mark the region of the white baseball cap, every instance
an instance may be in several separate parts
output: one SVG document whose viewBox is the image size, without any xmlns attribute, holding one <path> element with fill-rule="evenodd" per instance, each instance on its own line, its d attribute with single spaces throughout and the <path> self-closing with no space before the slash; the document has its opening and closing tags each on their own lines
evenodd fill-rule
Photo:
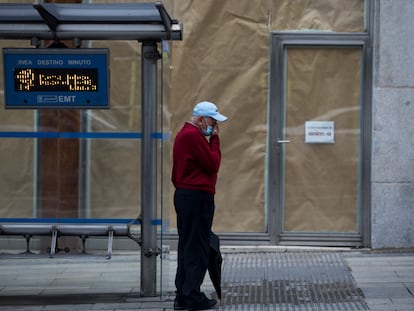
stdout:
<svg viewBox="0 0 414 311">
<path fill-rule="evenodd" d="M 218 112 L 218 108 L 217 107 L 214 103 L 206 101 L 202 101 L 202 102 L 197 103 L 193 110 L 193 116 L 203 116 L 210 117 L 218 121 L 226 121 L 228 118 Z"/>
</svg>

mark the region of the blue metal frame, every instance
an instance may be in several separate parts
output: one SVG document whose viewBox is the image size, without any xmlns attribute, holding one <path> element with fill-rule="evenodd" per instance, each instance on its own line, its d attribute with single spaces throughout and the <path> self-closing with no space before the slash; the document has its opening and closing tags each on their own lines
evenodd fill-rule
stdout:
<svg viewBox="0 0 414 311">
<path fill-rule="evenodd" d="M 49 132 L 15 131 L 2 131 L 0 134 L 0 138 L 48 138 L 75 139 L 142 139 L 142 132 L 57 132 L 53 131 Z M 155 132 L 150 134 L 152 139 L 169 140 L 170 138 L 170 133 Z"/>
</svg>

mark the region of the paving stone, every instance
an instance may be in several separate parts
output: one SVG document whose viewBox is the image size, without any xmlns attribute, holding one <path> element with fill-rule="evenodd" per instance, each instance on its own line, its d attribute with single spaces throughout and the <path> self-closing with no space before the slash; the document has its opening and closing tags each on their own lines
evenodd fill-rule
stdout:
<svg viewBox="0 0 414 311">
<path fill-rule="evenodd" d="M 360 284 L 359 286 L 363 291 L 366 298 L 381 298 L 386 297 L 390 299 L 401 298 L 412 298 L 411 294 L 409 293 L 404 285 L 400 283 L 394 283 L 390 284 Z"/>
</svg>

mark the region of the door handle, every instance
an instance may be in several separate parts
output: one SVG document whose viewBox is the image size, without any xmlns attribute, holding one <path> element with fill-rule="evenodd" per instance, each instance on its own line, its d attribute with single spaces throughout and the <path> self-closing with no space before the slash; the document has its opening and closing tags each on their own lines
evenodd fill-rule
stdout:
<svg viewBox="0 0 414 311">
<path fill-rule="evenodd" d="M 282 144 L 289 143 L 292 141 L 288 140 L 279 139 L 278 141 L 277 139 L 277 143 Z"/>
</svg>

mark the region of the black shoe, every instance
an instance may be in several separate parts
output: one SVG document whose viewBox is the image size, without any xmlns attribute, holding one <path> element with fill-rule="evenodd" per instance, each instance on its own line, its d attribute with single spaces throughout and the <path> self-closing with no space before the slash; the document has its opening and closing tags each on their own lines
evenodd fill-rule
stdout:
<svg viewBox="0 0 414 311">
<path fill-rule="evenodd" d="M 202 302 L 194 303 L 196 304 L 187 305 L 187 310 L 191 311 L 200 310 L 207 310 L 213 308 L 217 303 L 217 301 L 218 300 L 205 298 Z"/>
<path fill-rule="evenodd" d="M 182 299 L 178 298 L 175 298 L 174 303 L 174 310 L 186 310 L 186 305 L 185 300 L 181 298 Z"/>
</svg>

